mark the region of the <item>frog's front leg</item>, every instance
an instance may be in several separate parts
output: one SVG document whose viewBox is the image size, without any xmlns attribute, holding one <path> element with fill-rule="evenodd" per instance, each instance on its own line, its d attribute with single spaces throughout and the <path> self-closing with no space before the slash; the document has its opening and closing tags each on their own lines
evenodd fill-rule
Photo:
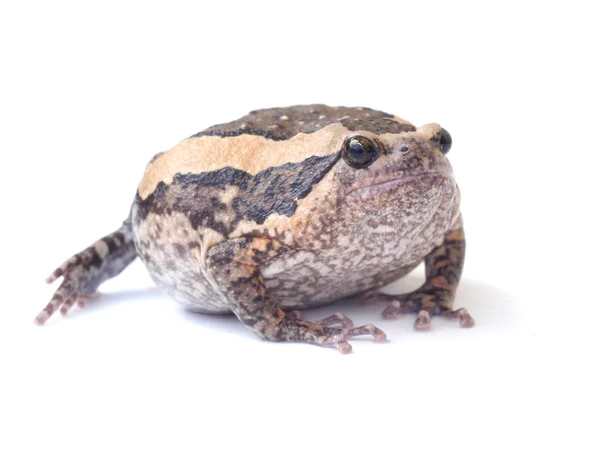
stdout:
<svg viewBox="0 0 600 450">
<path fill-rule="evenodd" d="M 63 280 L 50 301 L 42 311 L 36 316 L 35 321 L 39 326 L 44 323 L 60 308 L 61 314 L 66 315 L 69 310 L 77 301 L 82 302 L 83 297 L 93 294 L 101 283 L 117 275 L 135 259 L 137 255 L 133 239 L 132 226 L 129 218 L 119 229 L 97 241 L 89 247 L 73 256 L 66 261 L 50 275 L 46 281 L 50 283 L 62 276 Z"/>
<path fill-rule="evenodd" d="M 297 314 L 284 312 L 271 297 L 265 286 L 260 270 L 261 261 L 273 250 L 273 242 L 265 238 L 239 238 L 222 243 L 210 249 L 208 257 L 208 267 L 233 312 L 244 325 L 259 336 L 274 341 L 291 341 L 306 342 L 329 347 L 335 347 L 342 353 L 349 353 L 353 349 L 346 339 L 361 335 L 372 335 L 376 341 L 383 341 L 387 338 L 383 332 L 371 324 L 353 328 L 345 328 L 344 325 L 351 325 L 351 321 L 341 314 L 332 316 L 319 323 L 315 323 L 301 320 Z M 344 328 L 335 328 L 328 326 L 337 323 Z"/>
<path fill-rule="evenodd" d="M 443 243 L 425 257 L 426 281 L 418 290 L 406 294 L 396 295 L 389 295 L 378 292 L 369 293 L 366 298 L 370 301 L 383 300 L 391 301 L 382 314 L 384 318 L 391 319 L 395 318 L 401 313 L 408 313 L 417 312 L 418 315 L 414 325 L 416 330 L 427 330 L 431 328 L 430 315 L 440 315 L 452 318 L 457 318 L 461 327 L 471 327 L 476 323 L 465 308 L 454 310 L 452 306 L 462 271 L 466 248 L 464 231 L 460 218 L 456 227 L 447 233 Z"/>
</svg>

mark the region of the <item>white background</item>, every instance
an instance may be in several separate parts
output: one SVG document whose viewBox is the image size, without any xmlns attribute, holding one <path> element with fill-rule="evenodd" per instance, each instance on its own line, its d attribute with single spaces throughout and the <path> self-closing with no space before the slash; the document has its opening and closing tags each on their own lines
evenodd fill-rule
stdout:
<svg viewBox="0 0 600 450">
<path fill-rule="evenodd" d="M 2 313 L 0 317 L 0 448 L 434 448 L 598 448 L 599 339 L 598 232 L 599 95 L 597 12 L 583 2 L 371 2 L 211 2 L 157 6 L 150 2 L 2 2 L 0 9 L 0 140 Z M 455 305 L 468 307 L 478 326 L 467 331 L 436 317 L 431 333 L 412 332 L 413 316 L 384 322 L 379 315 L 384 305 L 339 304 L 308 314 L 315 319 L 340 310 L 359 323 L 372 322 L 384 329 L 392 342 L 379 346 L 367 339 L 353 340 L 354 354 L 346 355 L 309 345 L 266 343 L 249 333 L 232 317 L 193 316 L 156 290 L 139 260 L 120 276 L 102 286 L 103 296 L 65 318 L 54 316 L 44 328 L 31 323 L 57 287 L 44 285 L 43 279 L 66 258 L 118 227 L 126 215 L 146 163 L 154 154 L 211 125 L 236 119 L 254 108 L 314 103 L 369 107 L 396 114 L 418 125 L 437 121 L 452 133 L 454 145 L 450 155 L 461 188 L 468 246 L 466 267 Z M 395 287 L 404 291 L 417 286 L 423 275 L 419 271 Z"/>
</svg>

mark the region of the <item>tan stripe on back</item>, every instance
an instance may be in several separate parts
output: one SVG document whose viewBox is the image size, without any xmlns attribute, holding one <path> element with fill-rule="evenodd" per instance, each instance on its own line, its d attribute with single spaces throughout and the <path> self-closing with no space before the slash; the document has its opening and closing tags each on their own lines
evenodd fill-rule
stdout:
<svg viewBox="0 0 600 450">
<path fill-rule="evenodd" d="M 300 162 L 312 156 L 326 156 L 339 150 L 349 130 L 339 123 L 334 123 L 314 133 L 301 133 L 287 140 L 277 141 L 260 136 L 245 134 L 231 137 L 205 136 L 187 139 L 161 155 L 148 166 L 138 188 L 139 195 L 143 200 L 152 193 L 161 181 L 168 185 L 172 182 L 174 175 L 178 173 L 186 174 L 188 173 L 197 174 L 221 169 L 225 167 L 230 167 L 241 170 L 253 175 L 271 167 Z"/>
</svg>

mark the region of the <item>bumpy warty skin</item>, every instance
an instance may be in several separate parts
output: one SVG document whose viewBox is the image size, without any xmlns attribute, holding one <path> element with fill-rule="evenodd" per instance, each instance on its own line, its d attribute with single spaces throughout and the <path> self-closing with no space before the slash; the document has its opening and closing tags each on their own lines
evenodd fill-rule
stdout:
<svg viewBox="0 0 600 450">
<path fill-rule="evenodd" d="M 59 308 L 63 314 L 139 256 L 155 282 L 189 310 L 206 313 L 234 313 L 243 324 L 260 337 L 276 341 L 299 341 L 337 348 L 342 354 L 352 351 L 347 339 L 369 333 L 378 343 L 386 338 L 383 332 L 371 324 L 355 327 L 350 319 L 340 312 L 316 322 L 303 321 L 297 310 L 323 305 L 360 293 L 367 301 L 387 301 L 383 316 L 391 319 L 401 313 L 418 312 L 415 329 L 429 330 L 431 314 L 455 318 L 463 328 L 475 323 L 464 307 L 454 311 L 452 306 L 462 270 L 466 247 L 460 211 L 460 195 L 447 154 L 452 144 L 450 134 L 436 123 L 417 127 L 398 117 L 372 109 L 311 105 L 256 110 L 234 122 L 213 126 L 180 142 L 168 151 L 156 155 L 147 165 L 129 215 L 121 227 L 72 257 L 52 273 L 48 281 L 64 278 L 51 300 L 35 319 L 38 324 L 46 322 Z M 386 295 L 376 289 L 407 274 L 424 260 L 427 280 L 420 288 L 408 294 Z"/>
<path fill-rule="evenodd" d="M 298 111 L 294 108 L 260 111 L 244 119 L 200 133 L 190 139 L 219 139 L 221 146 L 211 143 L 204 148 L 200 141 L 192 151 L 188 142 L 182 143 L 187 153 L 176 147 L 175 168 L 160 174 L 168 182 L 158 182 L 152 192 L 144 198 L 139 194 L 132 210 L 137 250 L 156 283 L 191 310 L 218 313 L 230 312 L 229 304 L 206 266 L 207 250 L 228 239 L 246 236 L 264 236 L 276 240 L 277 248 L 263 258 L 261 271 L 270 294 L 285 309 L 299 309 L 326 304 L 342 298 L 382 286 L 408 273 L 435 247 L 442 243 L 444 235 L 458 219 L 459 195 L 448 160 L 431 144 L 431 129 L 420 132 L 406 121 L 366 109 L 341 109 L 313 106 Z M 178 172 L 182 160 L 189 161 L 189 154 L 216 153 L 222 151 L 244 155 L 247 146 L 262 148 L 269 146 L 279 159 L 265 167 L 253 161 L 239 161 L 230 156 L 223 160 L 232 164 L 206 171 L 207 162 L 199 156 L 190 172 Z M 383 154 L 368 170 L 357 170 L 348 166 L 340 156 L 341 145 L 347 137 L 356 133 L 376 140 Z M 294 158 L 288 157 L 296 148 L 298 122 L 303 122 L 304 149 L 326 142 L 329 146 Z M 224 147 L 222 140 L 239 138 L 238 147 Z M 410 155 L 402 155 L 399 149 L 402 144 L 410 146 Z M 159 156 L 153 165 L 170 156 L 168 152 Z M 272 129 L 272 122 L 283 125 Z"/>
</svg>

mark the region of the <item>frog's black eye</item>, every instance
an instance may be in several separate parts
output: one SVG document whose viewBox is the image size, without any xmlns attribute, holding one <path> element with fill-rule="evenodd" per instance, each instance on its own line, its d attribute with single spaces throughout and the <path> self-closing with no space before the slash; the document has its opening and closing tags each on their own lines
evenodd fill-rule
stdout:
<svg viewBox="0 0 600 450">
<path fill-rule="evenodd" d="M 438 143 L 443 154 L 447 154 L 450 150 L 452 145 L 452 140 L 451 136 L 448 131 L 444 130 L 446 129 L 441 128 L 440 136 L 439 139 Z"/>
<path fill-rule="evenodd" d="M 345 141 L 342 151 L 342 156 L 348 165 L 354 168 L 359 169 L 366 168 L 376 160 L 379 155 L 379 151 L 372 141 L 362 136 L 356 136 L 348 139 Z"/>
</svg>

